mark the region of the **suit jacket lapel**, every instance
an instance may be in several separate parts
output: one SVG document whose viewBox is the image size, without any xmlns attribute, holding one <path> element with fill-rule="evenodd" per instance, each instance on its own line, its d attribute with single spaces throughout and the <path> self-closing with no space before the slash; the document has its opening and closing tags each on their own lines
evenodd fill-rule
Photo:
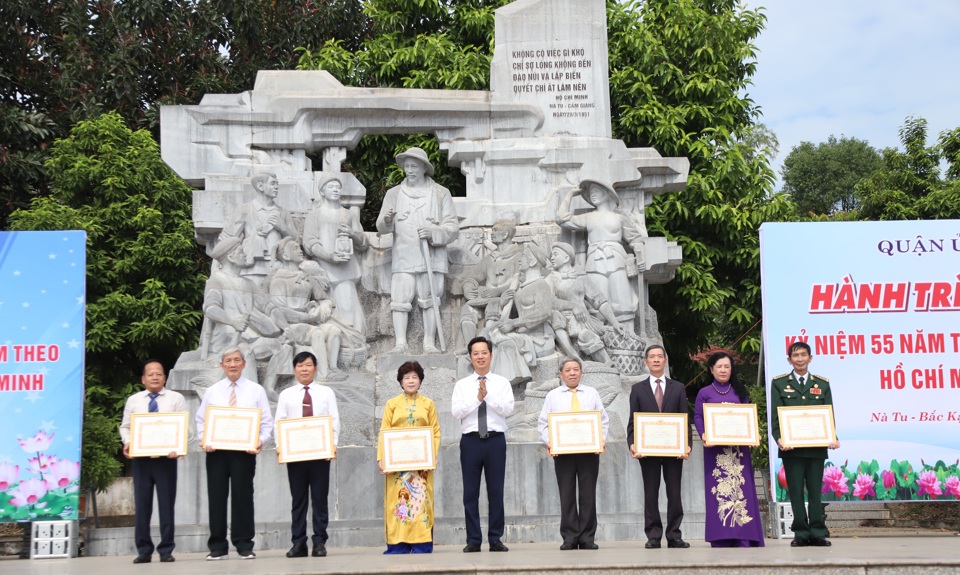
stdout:
<svg viewBox="0 0 960 575">
<path fill-rule="evenodd" d="M 648 377 L 647 379 L 641 382 L 641 395 L 642 393 L 645 400 L 649 405 L 656 406 L 656 399 L 651 387 L 652 385 L 652 378 Z"/>
</svg>

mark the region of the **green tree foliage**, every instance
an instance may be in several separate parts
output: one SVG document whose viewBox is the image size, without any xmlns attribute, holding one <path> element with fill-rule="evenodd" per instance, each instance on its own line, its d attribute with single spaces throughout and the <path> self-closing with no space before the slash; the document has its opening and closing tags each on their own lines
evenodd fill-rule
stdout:
<svg viewBox="0 0 960 575">
<path fill-rule="evenodd" d="M 784 161 L 781 173 L 784 182 L 783 191 L 791 195 L 800 213 L 831 214 L 838 211 L 845 212 L 859 208 L 855 189 L 856 185 L 879 168 L 882 162 L 880 153 L 865 141 L 843 136 L 839 139 L 832 135 L 826 141 L 815 145 L 810 142 L 804 142 L 794 147 Z"/>
<path fill-rule="evenodd" d="M 727 346 L 756 324 L 761 315 L 758 228 L 763 221 L 790 220 L 793 207 L 784 195 L 771 195 L 774 179 L 768 153 L 759 153 L 750 145 L 758 140 L 758 106 L 746 95 L 757 63 L 754 41 L 763 28 L 765 17 L 759 10 L 748 10 L 738 0 L 648 0 L 644 2 L 609 2 L 610 74 L 614 132 L 630 146 L 652 146 L 665 156 L 684 156 L 690 158 L 690 176 L 685 191 L 658 197 L 647 211 L 649 233 L 675 239 L 683 248 L 684 260 L 673 283 L 651 288 L 651 303 L 658 312 L 661 328 L 671 351 L 671 363 L 680 377 L 697 371 L 686 359 L 708 343 Z M 735 347 L 740 353 L 759 350 L 759 330 L 755 329 Z"/>
<path fill-rule="evenodd" d="M 161 161 L 158 145 L 147 130 L 130 131 L 116 112 L 76 124 L 68 138 L 55 142 L 46 166 L 51 176 L 51 194 L 33 199 L 29 208 L 16 210 L 10 217 L 11 230 L 83 229 L 87 232 L 86 307 L 86 419 L 84 433 L 84 471 L 86 480 L 102 487 L 119 471 L 95 453 L 102 450 L 111 458 L 119 444 L 114 437 L 107 442 L 105 429 L 112 428 L 115 437 L 124 399 L 138 384 L 140 362 L 149 357 L 159 357 L 171 365 L 182 350 L 196 347 L 202 314 L 200 307 L 207 270 L 206 259 L 195 242 L 191 218 L 191 190 Z"/>
<path fill-rule="evenodd" d="M 291 68 L 297 57 L 294 47 L 338 38 L 349 44 L 364 35 L 366 21 L 360 10 L 361 0 L 137 0 L 133 1 L 5 0 L 0 5 L 0 127 L 0 155 L 8 148 L 22 150 L 23 159 L 33 161 L 57 137 L 62 137 L 76 122 L 94 118 L 108 111 L 117 111 L 131 128 L 157 128 L 159 104 L 196 104 L 205 93 L 233 93 L 251 89 L 259 69 Z M 27 202 L 31 191 L 46 191 L 47 179 L 25 180 L 0 165 L 0 192 L 6 206 L 0 205 L 0 227 L 11 210 Z M 18 136 L 31 126 L 41 126 L 48 132 L 21 142 Z"/>
<path fill-rule="evenodd" d="M 882 166 L 857 185 L 857 194 L 862 207 L 857 217 L 862 220 L 951 219 L 960 218 L 960 132 L 960 128 L 942 132 L 937 145 L 927 146 L 927 122 L 924 118 L 908 117 L 899 132 L 904 151 L 891 148 L 882 151 Z M 947 161 L 946 179 L 940 176 L 940 160 Z"/>
</svg>

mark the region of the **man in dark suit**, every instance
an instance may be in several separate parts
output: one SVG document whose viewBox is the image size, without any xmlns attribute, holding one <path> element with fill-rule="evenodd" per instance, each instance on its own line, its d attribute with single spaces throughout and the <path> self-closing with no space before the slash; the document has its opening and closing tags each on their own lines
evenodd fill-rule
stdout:
<svg viewBox="0 0 960 575">
<path fill-rule="evenodd" d="M 809 373 L 808 368 L 812 358 L 810 346 L 802 342 L 795 342 L 788 348 L 788 359 L 793 367 L 792 372 L 772 378 L 770 404 L 771 412 L 771 432 L 779 447 L 778 455 L 783 461 L 791 505 L 794 516 L 791 528 L 795 537 L 791 543 L 792 547 L 815 546 L 830 547 L 821 498 L 824 464 L 827 457 L 827 447 L 792 448 L 782 443 L 778 410 L 780 406 L 809 406 L 832 405 L 832 393 L 827 378 Z M 804 485 L 808 496 L 809 518 L 804 502 Z M 839 448 L 840 442 L 836 440 L 828 446 L 832 449 Z"/>
<path fill-rule="evenodd" d="M 665 534 L 668 548 L 688 548 L 689 544 L 681 538 L 680 526 L 683 516 L 681 497 L 682 462 L 689 457 L 692 435 L 688 425 L 687 452 L 681 457 L 642 456 L 635 451 L 634 440 L 634 413 L 643 412 L 666 413 L 688 413 L 686 394 L 684 386 L 681 382 L 665 377 L 667 357 L 664 347 L 652 344 L 646 351 L 645 361 L 650 377 L 633 385 L 630 396 L 630 414 L 627 427 L 627 439 L 632 457 L 639 459 L 644 487 L 644 530 L 648 539 L 645 545 L 647 549 L 661 548 L 661 539 Z M 659 509 L 659 498 L 661 473 L 665 484 L 668 505 L 667 514 L 667 526 L 665 533 Z"/>
</svg>

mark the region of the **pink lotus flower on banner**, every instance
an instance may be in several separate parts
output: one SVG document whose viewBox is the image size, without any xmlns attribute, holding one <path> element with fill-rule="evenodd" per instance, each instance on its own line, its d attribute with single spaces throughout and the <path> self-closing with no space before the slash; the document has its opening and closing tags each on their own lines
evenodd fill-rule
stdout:
<svg viewBox="0 0 960 575">
<path fill-rule="evenodd" d="M 15 506 L 35 505 L 46 494 L 48 490 L 45 482 L 39 479 L 34 479 L 23 480 L 17 487 L 9 492 L 14 497 L 8 502 Z"/>
<path fill-rule="evenodd" d="M 50 465 L 48 470 L 47 485 L 49 489 L 58 488 L 65 488 L 78 478 L 80 471 L 80 464 L 66 460 L 60 460 Z"/>
<path fill-rule="evenodd" d="M 960 498 L 960 479 L 956 476 L 948 476 L 945 481 L 945 489 L 947 494 L 955 497 Z"/>
<path fill-rule="evenodd" d="M 854 484 L 854 488 L 853 495 L 860 498 L 862 500 L 867 496 L 876 496 L 875 489 L 875 483 L 870 475 L 864 474 L 858 474 Z"/>
<path fill-rule="evenodd" d="M 928 470 L 920 473 L 917 480 L 917 483 L 919 487 L 918 496 L 929 495 L 934 498 L 938 495 L 942 495 L 942 492 L 940 488 L 940 482 L 937 478 L 935 472 Z"/>
<path fill-rule="evenodd" d="M 893 488 L 896 484 L 896 476 L 893 471 L 888 470 L 884 470 L 881 475 L 882 479 L 883 486 L 885 489 L 889 489 Z"/>
<path fill-rule="evenodd" d="M 849 493 L 849 488 L 847 484 L 847 479 L 841 468 L 834 466 L 824 468 L 822 493 L 825 494 L 832 491 L 838 498 L 843 495 Z"/>
<path fill-rule="evenodd" d="M 0 491 L 6 491 L 9 487 L 17 482 L 19 478 L 19 466 L 15 466 L 8 463 L 2 463 L 0 466 Z"/>
<path fill-rule="evenodd" d="M 39 474 L 43 474 L 48 472 L 49 466 L 58 461 L 56 455 L 46 456 L 48 455 L 40 454 L 37 456 L 28 460 L 29 465 L 29 469 L 32 473 Z"/>
<path fill-rule="evenodd" d="M 780 488 L 785 489 L 787 488 L 787 481 L 785 473 L 785 467 L 781 466 L 778 472 L 777 476 L 777 480 Z"/>
<path fill-rule="evenodd" d="M 49 448 L 52 443 L 54 436 L 54 434 L 47 435 L 43 430 L 39 430 L 32 438 L 24 439 L 17 438 L 23 450 L 28 453 L 33 453 L 45 451 Z"/>
</svg>

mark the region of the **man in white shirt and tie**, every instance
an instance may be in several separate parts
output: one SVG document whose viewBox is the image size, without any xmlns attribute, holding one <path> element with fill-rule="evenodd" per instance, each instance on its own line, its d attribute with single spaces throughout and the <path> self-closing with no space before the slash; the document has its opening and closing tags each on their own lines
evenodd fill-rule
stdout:
<svg viewBox="0 0 960 575">
<path fill-rule="evenodd" d="M 196 426 L 201 448 L 206 452 L 206 464 L 210 528 L 207 560 L 223 560 L 228 556 L 227 525 L 227 498 L 231 497 L 230 513 L 232 522 L 230 528 L 231 539 L 241 559 L 255 559 L 253 539 L 255 535 L 254 508 L 254 478 L 256 470 L 257 456 L 263 445 L 271 436 L 273 429 L 273 420 L 267 395 L 262 386 L 243 377 L 243 371 L 246 365 L 241 348 L 228 346 L 221 354 L 221 367 L 227 376 L 206 390 L 201 404 L 196 414 Z M 259 408 L 261 412 L 259 439 L 256 449 L 248 451 L 217 450 L 203 443 L 206 406 L 223 406 L 247 408 Z"/>
<path fill-rule="evenodd" d="M 485 477 L 489 509 L 488 539 L 490 551 L 505 552 L 509 550 L 501 541 L 505 529 L 504 492 L 507 418 L 514 410 L 514 397 L 510 383 L 504 377 L 491 373 L 492 345 L 485 337 L 475 337 L 468 343 L 468 355 L 475 372 L 456 382 L 451 402 L 451 412 L 461 423 L 460 457 L 464 490 L 463 499 L 468 543 L 462 550 L 466 553 L 481 551 L 482 538 L 479 511 L 479 501 L 481 474 Z"/>
<path fill-rule="evenodd" d="M 133 562 L 138 564 L 151 562 L 154 549 L 159 553 L 161 562 L 175 562 L 173 555 L 175 527 L 174 511 L 177 487 L 177 452 L 170 452 L 167 457 L 136 457 L 132 461 L 133 472 L 135 515 L 135 544 L 139 553 Z M 145 389 L 129 397 L 125 404 L 122 421 L 119 430 L 123 445 L 123 455 L 130 459 L 130 426 L 133 413 L 178 412 L 188 412 L 184 398 L 179 392 L 165 389 L 166 369 L 158 359 L 148 359 L 143 364 L 141 382 Z M 161 537 L 160 544 L 154 547 L 150 527 L 154 498 L 154 489 L 156 489 Z"/>
<path fill-rule="evenodd" d="M 681 497 L 681 485 L 683 461 L 689 457 L 692 434 L 688 425 L 687 452 L 681 457 L 641 456 L 634 448 L 634 414 L 638 412 L 669 413 L 689 413 L 684 385 L 680 382 L 666 377 L 667 356 L 664 348 L 659 345 L 651 345 L 646 349 L 645 361 L 650 377 L 632 385 L 630 397 L 630 413 L 627 426 L 627 442 L 632 456 L 639 459 L 644 489 L 644 530 L 647 537 L 646 549 L 657 549 L 661 547 L 661 537 L 666 536 L 668 548 L 688 548 L 689 544 L 681 538 L 680 526 L 683 516 Z M 663 525 L 659 510 L 659 497 L 662 472 L 668 502 L 666 530 Z"/>
<path fill-rule="evenodd" d="M 602 436 L 604 445 L 608 434 L 609 418 L 598 392 L 594 388 L 581 384 L 582 365 L 579 359 L 566 357 L 561 361 L 560 378 L 563 384 L 548 393 L 538 418 L 538 432 L 553 459 L 559 491 L 561 506 L 560 532 L 563 540 L 560 550 L 573 550 L 578 549 L 593 550 L 600 549 L 595 540 L 597 525 L 596 502 L 596 488 L 599 471 L 599 453 L 575 453 L 556 455 L 551 450 L 548 425 L 549 414 L 559 412 L 597 411 L 601 413 Z"/>
<path fill-rule="evenodd" d="M 327 553 L 325 546 L 327 539 L 330 459 L 291 462 L 286 464 L 292 501 L 292 546 L 285 556 L 291 558 L 307 556 L 306 518 L 308 506 L 312 502 L 313 547 L 311 556 L 324 557 Z M 277 404 L 276 421 L 287 419 L 328 415 L 332 420 L 334 447 L 339 439 L 340 421 L 335 394 L 330 388 L 315 381 L 318 369 L 317 358 L 312 352 L 305 351 L 297 354 L 293 359 L 293 368 L 297 383 L 285 389 L 280 393 Z"/>
</svg>

